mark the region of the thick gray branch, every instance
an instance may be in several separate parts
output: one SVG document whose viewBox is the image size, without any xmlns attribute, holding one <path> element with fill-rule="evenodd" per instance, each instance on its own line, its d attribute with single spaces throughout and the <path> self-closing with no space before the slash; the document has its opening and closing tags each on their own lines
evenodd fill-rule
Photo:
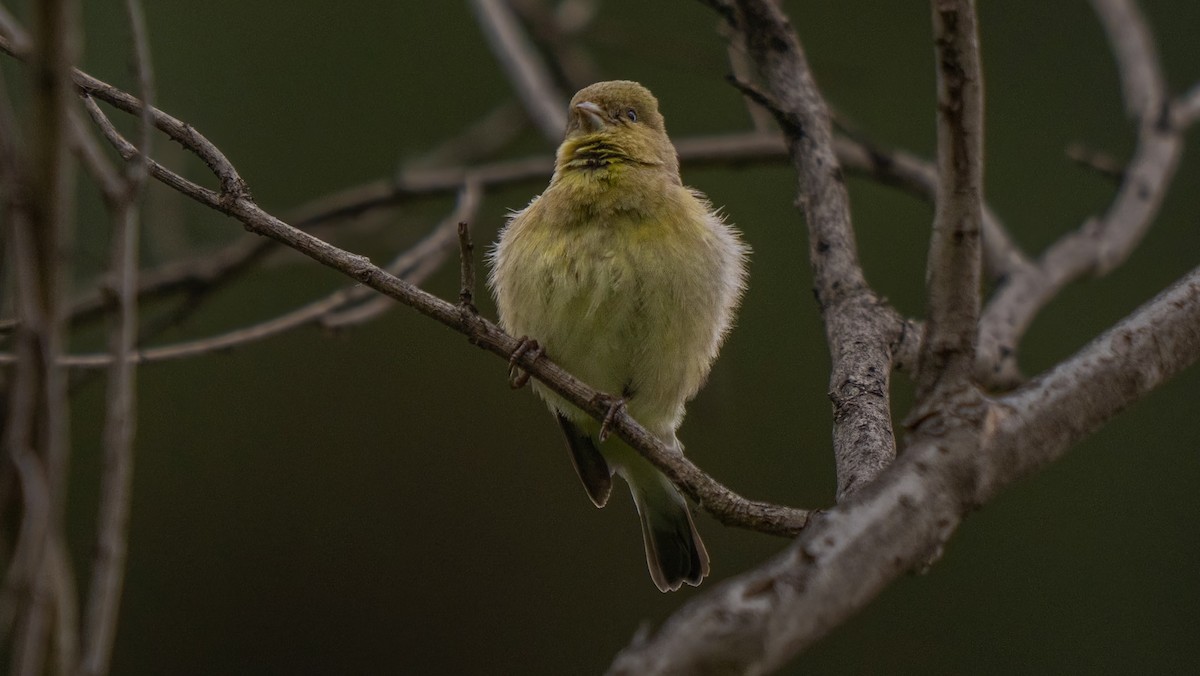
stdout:
<svg viewBox="0 0 1200 676">
<path fill-rule="evenodd" d="M 1073 445 L 1096 431 L 1103 423 L 1200 359 L 1200 268 L 1196 269 L 1079 352 L 1030 384 L 998 400 L 995 434 L 987 448 L 992 472 L 981 484 L 980 500 L 988 499 L 1007 483 L 1059 458 Z"/>
<path fill-rule="evenodd" d="M 760 567 L 728 581 L 679 609 L 658 631 L 638 639 L 615 659 L 610 674 L 762 674 L 776 669 L 868 604 L 892 579 L 935 558 L 966 514 L 1019 478 L 1057 458 L 1112 417 L 1200 358 L 1200 272 L 1198 268 L 1043 378 L 995 402 L 981 400 L 977 409 L 963 414 L 980 422 L 977 438 L 928 438 L 911 446 L 876 481 L 816 520 L 787 551 Z"/>
</svg>

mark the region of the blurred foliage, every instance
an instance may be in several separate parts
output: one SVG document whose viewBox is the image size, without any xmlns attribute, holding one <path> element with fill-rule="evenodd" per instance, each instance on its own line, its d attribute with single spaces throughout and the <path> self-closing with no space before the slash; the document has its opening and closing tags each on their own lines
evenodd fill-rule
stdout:
<svg viewBox="0 0 1200 676">
<path fill-rule="evenodd" d="M 713 575 L 702 589 L 659 595 L 646 575 L 633 507 L 621 493 L 604 512 L 593 509 L 577 482 L 554 423 L 530 393 L 510 393 L 503 363 L 430 321 L 402 308 L 363 328 L 337 335 L 305 330 L 226 354 L 143 367 L 129 571 L 114 664 L 116 674 L 598 673 L 644 620 L 659 621 L 682 603 L 786 546 L 783 540 L 723 528 L 704 515 L 698 521 L 713 558 Z M 1195 425 L 1200 373 L 1194 368 L 1128 412 L 1052 468 L 1016 486 L 967 522 L 928 575 L 903 578 L 867 610 L 796 661 L 794 673 L 1175 673 L 1200 670 L 1200 530 L 1200 426 Z M 324 193 L 384 176 L 512 95 L 463 2 L 157 1 L 146 3 L 161 107 L 204 131 L 235 162 L 263 206 L 277 214 Z M 745 495 L 809 507 L 828 506 L 833 495 L 827 353 L 813 303 L 793 173 L 782 165 L 684 171 L 742 227 L 754 250 L 751 287 L 738 325 L 680 434 L 697 463 Z M 1063 150 L 1074 141 L 1127 158 L 1133 134 L 1122 110 L 1111 54 L 1085 2 L 982 2 L 982 41 L 987 78 L 987 195 L 1020 242 L 1034 253 L 1107 205 L 1114 186 L 1067 160 Z M 822 0 L 786 3 L 823 89 L 838 111 L 879 142 L 930 154 L 934 144 L 930 22 L 923 4 Z M 713 16 L 700 3 L 606 0 L 585 39 L 606 77 L 638 79 L 658 94 L 673 137 L 741 129 L 749 125 L 739 95 L 722 80 L 728 68 Z M 1194 134 L 1159 222 L 1129 263 L 1108 278 L 1075 284 L 1044 312 L 1025 341 L 1021 362 L 1030 374 L 1051 366 L 1198 263 L 1200 166 Z M 903 195 L 854 179 L 849 187 L 867 276 L 904 312 L 920 315 L 930 208 Z M 200 336 L 280 314 L 346 281 L 290 253 L 213 297 L 195 317 L 160 340 Z M 249 236 L 236 223 L 157 189 L 150 196 L 145 237 L 148 264 Z M 72 548 L 81 583 L 89 560 L 103 388 L 98 378 L 76 394 Z M 1168 78 L 1177 92 L 1200 78 L 1197 2 L 1157 0 L 1142 3 L 1158 36 Z M 113 3 L 86 3 L 86 70 L 131 87 L 126 27 Z M 384 234 L 354 244 L 378 260 L 417 237 L 449 207 L 445 198 L 390 213 Z M 491 193 L 473 228 L 478 243 L 491 242 L 508 209 L 523 206 L 543 185 L 531 184 Z M 78 248 L 94 268 L 102 259 L 106 232 L 94 199 L 83 196 Z M 203 170 L 163 139 L 156 154 L 205 182 Z M 425 285 L 444 298 L 456 293 L 457 271 L 451 266 Z M 513 155 L 553 150 L 530 131 Z M 908 381 L 897 378 L 896 400 L 906 402 Z"/>
</svg>

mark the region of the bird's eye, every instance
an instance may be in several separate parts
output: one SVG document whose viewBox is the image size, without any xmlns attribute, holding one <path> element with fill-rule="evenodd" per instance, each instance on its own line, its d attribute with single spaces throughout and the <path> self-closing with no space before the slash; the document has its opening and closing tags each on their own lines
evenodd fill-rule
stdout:
<svg viewBox="0 0 1200 676">
<path fill-rule="evenodd" d="M 625 113 L 626 117 L 628 118 L 630 122 L 637 122 L 638 117 L 637 113 L 634 109 L 630 108 Z"/>
</svg>

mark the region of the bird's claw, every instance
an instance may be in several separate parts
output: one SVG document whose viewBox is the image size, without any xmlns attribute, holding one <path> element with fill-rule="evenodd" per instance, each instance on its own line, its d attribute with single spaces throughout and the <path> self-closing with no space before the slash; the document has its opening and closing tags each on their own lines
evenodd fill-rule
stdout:
<svg viewBox="0 0 1200 676">
<path fill-rule="evenodd" d="M 599 441 L 603 443 L 610 435 L 611 431 L 611 426 L 620 410 L 626 407 L 626 402 L 624 398 L 613 398 L 610 402 L 608 410 L 603 419 L 598 435 Z"/>
<path fill-rule="evenodd" d="M 510 356 L 509 362 L 510 376 L 509 383 L 511 388 L 519 389 L 527 383 L 530 377 L 528 372 L 519 368 L 516 363 L 528 353 L 530 363 L 535 361 L 544 354 L 544 350 L 537 341 L 523 335 L 519 340 L 518 344 Z"/>
</svg>

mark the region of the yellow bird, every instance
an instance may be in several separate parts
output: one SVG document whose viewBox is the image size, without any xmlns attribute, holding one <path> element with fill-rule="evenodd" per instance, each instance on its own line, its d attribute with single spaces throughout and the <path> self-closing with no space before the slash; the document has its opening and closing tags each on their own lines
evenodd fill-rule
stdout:
<svg viewBox="0 0 1200 676">
<path fill-rule="evenodd" d="M 594 388 L 623 398 L 628 413 L 667 446 L 683 452 L 675 433 L 684 416 L 684 405 L 702 386 L 732 321 L 745 286 L 748 248 L 701 193 L 682 185 L 676 152 L 668 137 L 656 98 L 644 86 L 628 80 L 595 83 L 576 93 L 570 104 L 565 138 L 557 152 L 555 172 L 546 191 L 510 219 L 491 255 L 491 284 L 503 327 L 513 335 L 535 340 L 550 358 Z M 649 572 L 660 591 L 677 590 L 683 582 L 697 586 L 709 572 L 709 559 L 682 494 L 663 474 L 618 438 L 599 439 L 601 424 L 535 381 L 534 389 L 554 412 L 567 440 L 573 461 L 592 501 L 600 508 L 608 501 L 613 471 L 628 482 L 640 517 Z"/>
</svg>

